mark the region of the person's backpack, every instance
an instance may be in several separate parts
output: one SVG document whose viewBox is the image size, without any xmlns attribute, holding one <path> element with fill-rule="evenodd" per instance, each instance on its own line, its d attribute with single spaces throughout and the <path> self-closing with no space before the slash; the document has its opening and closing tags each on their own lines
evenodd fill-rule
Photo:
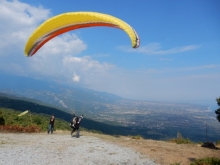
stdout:
<svg viewBox="0 0 220 165">
<path fill-rule="evenodd" d="M 75 117 L 76 124 L 79 124 L 79 117 L 77 117 L 79 116 Z"/>
<path fill-rule="evenodd" d="M 74 125 L 78 125 L 79 126 L 83 118 L 83 114 L 82 116 L 78 117 L 80 116 L 75 116 L 73 120 L 74 121 L 75 121 L 74 124 Z M 71 122 L 71 126 L 73 123 L 73 122 Z"/>
<path fill-rule="evenodd" d="M 79 117 L 77 117 L 76 122 L 76 124 L 80 124 L 83 118 L 83 115 Z"/>
</svg>

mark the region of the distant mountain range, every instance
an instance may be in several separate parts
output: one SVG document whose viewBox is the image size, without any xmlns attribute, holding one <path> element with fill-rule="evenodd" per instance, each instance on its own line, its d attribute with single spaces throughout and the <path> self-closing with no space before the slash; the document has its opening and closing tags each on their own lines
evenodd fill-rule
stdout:
<svg viewBox="0 0 220 165">
<path fill-rule="evenodd" d="M 62 86 L 54 83 L 50 83 L 25 77 L 12 76 L 0 75 L 0 92 L 29 98 L 31 99 L 38 100 L 44 103 L 49 104 L 54 107 L 57 107 L 71 111 L 81 111 L 79 110 L 89 111 L 87 110 L 93 111 L 93 108 L 96 107 L 95 111 L 101 111 L 101 109 L 96 109 L 102 104 L 108 104 L 116 102 L 122 99 L 121 97 L 108 93 L 104 92 L 100 92 L 92 90 L 86 88 L 82 88 L 77 86 L 73 87 Z M 99 106 L 96 106 L 97 103 Z"/>
</svg>

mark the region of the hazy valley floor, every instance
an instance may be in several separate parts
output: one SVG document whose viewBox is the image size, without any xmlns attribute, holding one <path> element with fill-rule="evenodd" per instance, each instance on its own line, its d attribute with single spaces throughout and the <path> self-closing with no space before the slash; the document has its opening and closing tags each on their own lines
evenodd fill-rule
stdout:
<svg viewBox="0 0 220 165">
<path fill-rule="evenodd" d="M 59 165 L 63 164 L 68 165 L 72 164 L 83 165 L 147 165 L 155 165 L 155 163 L 146 156 L 126 147 L 125 147 L 104 141 L 98 137 L 83 135 L 78 138 L 72 137 L 68 134 L 60 134 L 56 133 L 51 135 L 52 134 L 38 133 L 29 134 L 23 133 L 0 133 L 0 164 L 9 165 L 39 164 L 42 165 Z"/>
</svg>

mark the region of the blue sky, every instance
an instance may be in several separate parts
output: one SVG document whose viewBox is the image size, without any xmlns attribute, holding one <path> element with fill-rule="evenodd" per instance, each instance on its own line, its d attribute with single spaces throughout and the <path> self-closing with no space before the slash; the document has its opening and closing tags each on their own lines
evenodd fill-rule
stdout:
<svg viewBox="0 0 220 165">
<path fill-rule="evenodd" d="M 0 73 L 14 75 L 25 76 L 37 79 L 47 80 L 70 85 L 78 85 L 95 90 L 109 92 L 127 98 L 140 100 L 174 102 L 179 102 L 216 104 L 215 98 L 220 96 L 220 63 L 220 1 L 216 0 L 186 0 L 182 1 L 178 0 L 140 0 L 136 1 L 130 0 L 123 1 L 117 0 L 106 1 L 102 0 L 67 0 L 63 1 L 59 0 L 24 0 L 16 1 L 0 0 Z M 132 49 L 130 40 L 125 32 L 121 30 L 112 28 L 100 28 L 102 27 L 82 29 L 69 32 L 55 38 L 43 46 L 34 56 L 29 58 L 24 56 L 24 48 L 28 38 L 34 30 L 43 22 L 53 16 L 67 12 L 76 12 L 78 11 L 91 11 L 105 13 L 120 18 L 132 26 L 137 32 L 140 38 L 141 44 L 138 49 Z"/>
</svg>

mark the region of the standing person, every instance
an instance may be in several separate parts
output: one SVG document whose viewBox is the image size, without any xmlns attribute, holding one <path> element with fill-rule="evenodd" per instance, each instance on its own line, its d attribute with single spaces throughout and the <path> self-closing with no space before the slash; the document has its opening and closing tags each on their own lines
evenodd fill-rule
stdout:
<svg viewBox="0 0 220 165">
<path fill-rule="evenodd" d="M 55 118 L 54 115 L 52 115 L 49 122 L 48 129 L 48 135 L 51 131 L 51 135 L 53 133 L 54 129 Z"/>
<path fill-rule="evenodd" d="M 77 115 L 75 118 L 75 115 L 73 119 L 70 123 L 70 127 L 72 128 L 71 135 L 71 137 L 73 133 L 77 130 L 76 134 L 76 138 L 80 137 L 79 136 L 79 127 L 81 122 L 83 118 L 83 115 L 79 117 Z"/>
</svg>

